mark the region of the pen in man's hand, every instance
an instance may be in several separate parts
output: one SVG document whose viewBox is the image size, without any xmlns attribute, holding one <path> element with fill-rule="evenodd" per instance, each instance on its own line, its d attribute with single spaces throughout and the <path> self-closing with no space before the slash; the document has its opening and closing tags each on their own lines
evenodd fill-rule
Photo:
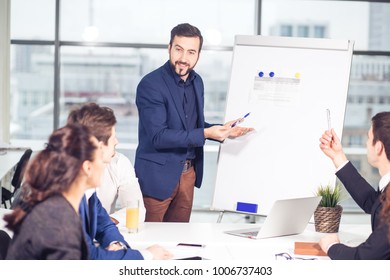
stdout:
<svg viewBox="0 0 390 280">
<path fill-rule="evenodd" d="M 328 131 L 330 133 L 331 133 L 332 125 L 331 127 L 331 122 L 330 109 L 326 109 L 327 115 Z M 331 142 L 333 139 L 332 134 L 331 136 Z"/>
<path fill-rule="evenodd" d="M 327 115 L 328 130 L 329 132 L 331 129 L 331 123 L 330 110 L 328 109 L 326 109 Z"/>
<path fill-rule="evenodd" d="M 249 111 L 248 113 L 238 120 L 231 125 L 231 128 L 235 127 L 237 125 L 241 122 L 247 117 L 251 114 L 250 113 Z"/>
</svg>

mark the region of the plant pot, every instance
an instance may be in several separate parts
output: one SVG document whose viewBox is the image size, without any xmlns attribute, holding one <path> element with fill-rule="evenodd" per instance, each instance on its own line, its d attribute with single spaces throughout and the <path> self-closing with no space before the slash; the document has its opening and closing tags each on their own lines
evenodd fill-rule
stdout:
<svg viewBox="0 0 390 280">
<path fill-rule="evenodd" d="M 335 206 L 337 207 L 320 207 L 322 206 L 317 207 L 314 213 L 315 230 L 318 232 L 329 233 L 334 233 L 338 232 L 339 228 L 340 221 L 343 208 L 339 205 Z"/>
</svg>

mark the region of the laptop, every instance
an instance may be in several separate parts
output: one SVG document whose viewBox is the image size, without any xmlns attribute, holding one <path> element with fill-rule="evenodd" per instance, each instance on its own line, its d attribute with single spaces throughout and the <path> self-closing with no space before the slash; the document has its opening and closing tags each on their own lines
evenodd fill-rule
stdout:
<svg viewBox="0 0 390 280">
<path fill-rule="evenodd" d="M 262 226 L 257 228 L 226 231 L 224 233 L 248 238 L 257 239 L 276 237 L 302 233 L 305 229 L 322 197 L 320 196 L 316 196 L 312 197 L 296 198 L 292 199 L 276 200 L 271 209 Z"/>
</svg>

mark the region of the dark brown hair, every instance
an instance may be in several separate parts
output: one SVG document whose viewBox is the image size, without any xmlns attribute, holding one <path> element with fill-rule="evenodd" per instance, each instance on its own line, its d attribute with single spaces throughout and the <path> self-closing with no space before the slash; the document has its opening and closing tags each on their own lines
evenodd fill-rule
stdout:
<svg viewBox="0 0 390 280">
<path fill-rule="evenodd" d="M 73 109 L 69 114 L 67 122 L 69 124 L 74 123 L 78 123 L 84 125 L 89 128 L 90 132 L 100 141 L 102 141 L 107 146 L 108 140 L 111 136 L 112 132 L 112 128 L 117 123 L 116 118 L 112 109 L 108 107 L 100 106 L 95 103 L 88 103 L 79 108 Z"/>
<path fill-rule="evenodd" d="M 175 36 L 182 37 L 197 37 L 200 39 L 199 52 L 201 51 L 203 43 L 203 36 L 202 36 L 200 31 L 198 28 L 187 23 L 183 23 L 174 27 L 171 31 L 171 36 L 169 44 L 171 46 Z"/>
<path fill-rule="evenodd" d="M 390 112 L 381 112 L 372 117 L 372 122 L 373 140 L 373 144 L 374 144 L 378 141 L 382 142 L 384 146 L 386 154 L 388 160 L 390 160 Z"/>
<path fill-rule="evenodd" d="M 4 220 L 8 223 L 7 228 L 14 230 L 18 227 L 25 216 L 35 205 L 43 201 L 49 197 L 67 191 L 80 173 L 83 162 L 87 160 L 94 161 L 95 151 L 97 147 L 87 127 L 79 124 L 70 124 L 53 132 L 49 138 L 48 142 L 45 149 L 41 151 L 32 159 L 27 167 L 22 188 L 23 193 L 22 195 L 23 199 L 10 215 L 5 215 Z"/>
</svg>

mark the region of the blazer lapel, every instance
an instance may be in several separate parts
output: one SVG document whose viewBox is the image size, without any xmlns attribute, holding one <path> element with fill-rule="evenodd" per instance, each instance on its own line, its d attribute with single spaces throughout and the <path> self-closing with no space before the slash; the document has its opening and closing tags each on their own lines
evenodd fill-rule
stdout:
<svg viewBox="0 0 390 280">
<path fill-rule="evenodd" d="M 179 114 L 182 123 L 185 128 L 187 129 L 187 123 L 186 125 L 185 115 L 183 107 L 183 105 L 179 96 L 180 93 L 179 93 L 177 85 L 175 84 L 175 80 L 165 71 L 168 71 L 164 68 L 163 76 L 162 76 L 168 88 L 175 105 Z"/>
<path fill-rule="evenodd" d="M 88 202 L 89 218 L 90 222 L 89 223 L 89 228 L 90 232 L 94 237 L 97 230 L 97 210 L 96 212 L 97 206 L 96 208 L 97 202 L 97 196 L 95 191 L 92 196 L 89 198 Z"/>
<path fill-rule="evenodd" d="M 204 106 L 204 102 L 203 93 L 200 87 L 200 84 L 195 81 L 194 82 L 194 88 L 196 99 L 197 106 L 198 122 L 198 127 L 204 127 L 204 114 L 203 110 Z"/>
<path fill-rule="evenodd" d="M 373 205 L 371 212 L 371 221 L 372 231 L 377 226 L 379 221 L 380 221 L 381 217 L 380 214 L 381 216 L 382 200 L 382 196 L 385 189 L 381 192 L 378 190 L 379 193 L 377 198 Z"/>
<path fill-rule="evenodd" d="M 84 194 L 82 201 L 81 201 L 79 209 L 80 217 L 84 226 L 85 230 L 86 231 L 89 236 L 90 234 L 90 230 L 89 226 L 90 222 L 89 223 L 88 205 L 86 200 L 86 196 Z"/>
</svg>

